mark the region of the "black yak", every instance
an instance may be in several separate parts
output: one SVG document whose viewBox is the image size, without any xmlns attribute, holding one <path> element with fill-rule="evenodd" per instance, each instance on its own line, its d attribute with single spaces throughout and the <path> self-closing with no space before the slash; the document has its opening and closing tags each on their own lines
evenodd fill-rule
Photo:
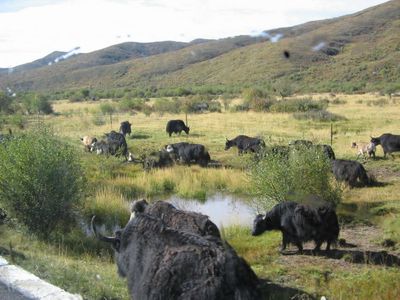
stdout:
<svg viewBox="0 0 400 300">
<path fill-rule="evenodd" d="M 369 185 L 370 181 L 365 169 L 362 164 L 356 161 L 348 160 L 332 160 L 332 171 L 336 180 L 345 182 L 351 187 L 360 186 L 365 186 Z"/>
<path fill-rule="evenodd" d="M 204 145 L 198 144 L 194 144 L 183 142 L 171 144 L 165 146 L 165 150 L 170 153 L 174 153 L 176 158 L 181 162 L 189 165 L 193 162 L 198 164 L 203 167 L 207 166 L 211 159 L 209 153 L 206 149 Z"/>
<path fill-rule="evenodd" d="M 371 144 L 372 142 L 375 146 L 380 145 L 382 146 L 384 154 L 384 157 L 386 157 L 386 154 L 391 154 L 393 158 L 393 154 L 391 153 L 400 151 L 400 135 L 395 135 L 388 133 L 384 133 L 386 134 L 383 134 L 379 137 L 375 138 L 371 137 Z"/>
<path fill-rule="evenodd" d="M 326 251 L 330 250 L 331 243 L 336 243 L 339 233 L 339 226 L 336 213 L 330 206 L 323 206 L 318 208 L 314 208 L 306 205 L 299 204 L 295 202 L 288 201 L 275 205 L 271 211 L 267 212 L 265 216 L 259 215 L 255 218 L 253 226 L 252 235 L 256 236 L 261 234 L 265 231 L 274 230 L 280 230 L 282 233 L 282 242 L 281 251 L 285 250 L 288 244 L 295 244 L 300 252 L 303 250 L 303 243 L 309 241 L 314 241 L 316 246 L 313 251 L 319 251 L 323 242 L 327 242 Z"/>
<path fill-rule="evenodd" d="M 249 137 L 245 135 L 240 135 L 231 140 L 226 139 L 225 147 L 225 151 L 235 146 L 238 148 L 238 154 L 240 155 L 244 152 L 250 151 L 253 152 L 257 152 L 264 147 L 265 147 L 265 143 L 262 139 L 258 138 Z"/>
<path fill-rule="evenodd" d="M 258 278 L 245 261 L 239 257 L 230 245 L 215 236 L 202 236 L 168 227 L 162 219 L 145 213 L 140 213 L 130 220 L 126 227 L 116 232 L 114 237 L 106 237 L 96 232 L 93 217 L 92 222 L 92 229 L 94 233 L 100 240 L 110 243 L 115 251 L 115 257 L 119 274 L 123 277 L 127 277 L 128 288 L 131 299 L 146 299 L 150 300 L 169 299 L 227 300 L 234 299 L 241 300 L 260 299 L 260 293 L 258 289 Z"/>
<path fill-rule="evenodd" d="M 212 235 L 220 238 L 220 233 L 218 227 L 211 221 L 210 221 L 208 216 L 195 212 L 184 211 L 176 208 L 170 203 L 163 201 L 158 201 L 151 205 L 150 206 L 145 199 L 134 201 L 131 210 L 133 215 L 135 216 L 139 213 L 146 213 L 155 217 L 161 218 L 167 226 L 172 228 L 186 231 L 203 236 L 206 235 Z"/>
<path fill-rule="evenodd" d="M 189 134 L 190 128 L 186 126 L 184 122 L 181 120 L 169 120 L 166 126 L 166 131 L 169 135 L 171 138 L 172 133 L 177 133 L 180 135 L 183 130 L 186 134 Z"/>
<path fill-rule="evenodd" d="M 128 121 L 124 121 L 120 123 L 120 127 L 119 132 L 120 133 L 124 136 L 126 136 L 126 134 L 130 135 L 131 133 L 131 126 L 132 124 Z"/>
</svg>

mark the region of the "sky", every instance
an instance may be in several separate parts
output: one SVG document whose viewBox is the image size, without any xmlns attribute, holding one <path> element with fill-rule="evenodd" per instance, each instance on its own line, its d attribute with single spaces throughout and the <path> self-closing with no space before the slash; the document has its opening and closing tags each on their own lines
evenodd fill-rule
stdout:
<svg viewBox="0 0 400 300">
<path fill-rule="evenodd" d="M 387 1 L 377 0 L 209 0 L 48 0 L 0 0 L 0 68 L 9 68 L 41 58 L 55 51 L 89 52 L 124 42 L 150 42 L 170 40 L 187 42 L 199 38 L 215 39 L 245 34 L 256 35 L 265 30 L 296 25 L 315 20 L 320 20 L 349 14 Z"/>
</svg>

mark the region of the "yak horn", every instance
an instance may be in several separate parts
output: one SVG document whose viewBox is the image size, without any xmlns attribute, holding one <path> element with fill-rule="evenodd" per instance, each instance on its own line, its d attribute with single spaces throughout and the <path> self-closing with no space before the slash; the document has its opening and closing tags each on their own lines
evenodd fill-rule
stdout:
<svg viewBox="0 0 400 300">
<path fill-rule="evenodd" d="M 96 231 L 94 224 L 95 214 L 92 218 L 91 223 L 91 227 L 92 231 L 96 238 L 97 238 L 102 241 L 107 242 L 114 244 L 116 243 L 118 239 L 114 237 L 108 237 L 104 236 Z"/>
</svg>

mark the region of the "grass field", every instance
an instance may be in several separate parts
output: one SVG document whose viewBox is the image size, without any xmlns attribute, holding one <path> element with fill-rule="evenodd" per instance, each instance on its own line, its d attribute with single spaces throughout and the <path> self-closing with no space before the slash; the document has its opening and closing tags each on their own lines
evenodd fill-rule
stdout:
<svg viewBox="0 0 400 300">
<path fill-rule="evenodd" d="M 154 114 L 114 114 L 112 127 L 109 116 L 101 116 L 98 110 L 99 102 L 70 103 L 66 101 L 58 101 L 53 104 L 56 115 L 32 119 L 29 126 L 39 122 L 49 125 L 70 144 L 82 149 L 81 157 L 88 180 L 89 192 L 82 209 L 84 219 L 96 214 L 111 224 L 119 223 L 123 225 L 129 216 L 129 201 L 143 197 L 154 201 L 174 193 L 182 197 L 203 199 L 216 192 L 232 193 L 251 197 L 249 178 L 244 170 L 250 155 L 238 156 L 235 148 L 224 152 L 225 139 L 241 134 L 263 137 L 267 144 L 285 144 L 294 139 L 307 139 L 316 143 L 330 144 L 331 122 L 300 121 L 285 113 L 227 112 L 188 115 L 190 135 L 168 137 L 164 127 L 169 119 L 185 119 L 185 115 Z M 338 259 L 303 255 L 281 256 L 277 251 L 280 241 L 280 233 L 265 234 L 258 238 L 251 237 L 247 228 L 233 226 L 223 230 L 224 236 L 232 245 L 251 265 L 260 277 L 314 296 L 324 295 L 331 299 L 400 299 L 400 269 L 387 264 L 355 263 L 350 251 Z M 25 236 L 22 231 L 2 226 L 0 248 L 6 254 L 11 244 L 15 251 L 25 254 L 25 260 L 18 255 L 13 258 L 19 264 L 40 276 L 74 293 L 81 293 L 86 299 L 128 299 L 125 282 L 116 276 L 116 270 L 109 251 L 77 232 L 47 244 Z M 370 226 L 372 234 L 363 236 L 366 243 L 359 239 L 359 251 L 380 251 L 380 243 L 387 238 L 395 241 L 397 246 L 385 250 L 399 257 L 400 229 L 399 219 L 400 213 L 400 157 L 382 159 L 382 148 L 378 146 L 377 159 L 365 161 L 364 167 L 383 185 L 378 187 L 359 188 L 351 189 L 344 187 L 343 205 L 340 212 L 347 241 L 357 241 L 358 226 Z M 362 142 L 386 132 L 399 134 L 400 100 L 370 94 L 360 95 L 319 95 L 310 95 L 315 99 L 330 101 L 328 111 L 343 116 L 345 120 L 333 122 L 333 148 L 337 158 L 355 159 L 356 153 L 350 146 L 353 141 Z M 107 158 L 84 152 L 79 137 L 86 135 L 101 136 L 112 129 L 118 130 L 119 123 L 128 119 L 132 124 L 132 136 L 127 139 L 129 150 L 137 157 L 150 151 L 160 149 L 168 143 L 183 141 L 204 144 L 208 149 L 212 159 L 219 161 L 224 167 L 218 169 L 180 166 L 159 170 L 144 172 L 140 165 L 126 163 L 117 158 Z M 280 296 L 265 295 L 265 299 L 279 299 L 284 294 Z"/>
</svg>

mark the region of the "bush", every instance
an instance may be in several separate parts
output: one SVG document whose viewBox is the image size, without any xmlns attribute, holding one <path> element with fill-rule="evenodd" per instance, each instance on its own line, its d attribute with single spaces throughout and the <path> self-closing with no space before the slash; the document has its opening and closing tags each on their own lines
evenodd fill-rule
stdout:
<svg viewBox="0 0 400 300">
<path fill-rule="evenodd" d="M 327 103 L 322 101 L 315 101 L 311 99 L 307 98 L 304 98 L 300 99 L 296 99 L 284 100 L 278 101 L 271 105 L 270 110 L 272 112 L 288 113 L 299 112 L 305 112 L 313 110 L 323 110 L 327 108 Z"/>
<path fill-rule="evenodd" d="M 181 110 L 180 104 L 177 100 L 162 98 L 156 100 L 153 106 L 154 111 L 156 111 L 160 113 L 179 113 Z"/>
<path fill-rule="evenodd" d="M 267 91 L 255 88 L 247 88 L 242 91 L 242 96 L 244 100 L 244 106 L 247 106 L 256 111 L 268 111 L 270 108 L 275 102 L 275 100 L 271 97 Z"/>
<path fill-rule="evenodd" d="M 72 148 L 63 142 L 46 129 L 40 129 L 12 139 L 0 147 L 0 203 L 11 213 L 16 217 L 18 221 L 26 226 L 28 230 L 42 238 L 46 238 L 57 227 L 68 229 L 73 221 L 73 209 L 81 198 L 84 179 L 76 153 Z"/>
<path fill-rule="evenodd" d="M 257 198 L 254 202 L 255 208 L 265 210 L 270 208 L 277 203 L 289 200 L 303 202 L 312 199 L 317 199 L 320 201 L 326 201 L 335 205 L 340 201 L 341 195 L 340 189 L 330 174 L 331 170 L 330 162 L 322 152 L 317 149 L 302 147 L 294 149 L 290 148 L 289 154 L 267 152 L 258 160 L 250 164 L 250 179 Z"/>
<path fill-rule="evenodd" d="M 334 122 L 339 121 L 346 120 L 346 118 L 342 116 L 335 114 L 325 110 L 311 110 L 313 111 L 293 113 L 293 117 L 297 120 L 309 120 L 321 122 Z"/>
</svg>

